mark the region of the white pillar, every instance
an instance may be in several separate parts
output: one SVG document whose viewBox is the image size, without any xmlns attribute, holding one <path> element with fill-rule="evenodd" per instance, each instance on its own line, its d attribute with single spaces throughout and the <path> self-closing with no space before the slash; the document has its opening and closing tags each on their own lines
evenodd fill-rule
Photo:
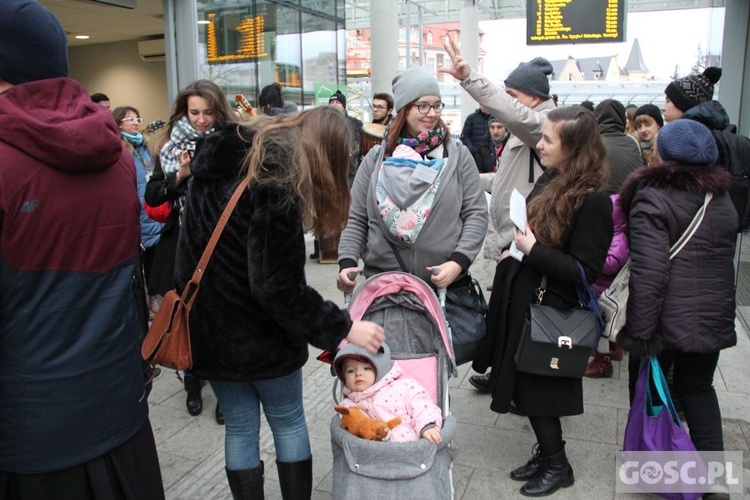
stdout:
<svg viewBox="0 0 750 500">
<path fill-rule="evenodd" d="M 391 81 L 398 69 L 399 60 L 398 51 L 398 40 L 399 36 L 398 13 L 398 0 L 378 0 L 370 2 L 371 22 L 371 53 L 372 75 L 371 79 L 372 93 L 384 92 L 392 93 Z"/>
<path fill-rule="evenodd" d="M 197 0 L 164 0 L 165 48 L 167 60 L 167 73 L 169 102 L 173 102 L 179 90 L 183 88 L 200 77 L 198 49 L 197 18 Z"/>
<path fill-rule="evenodd" d="M 465 6 L 461 8 L 460 19 L 460 49 L 462 55 L 474 70 L 478 68 L 479 37 L 478 36 L 478 10 L 473 0 L 465 0 Z M 477 103 L 466 91 L 461 90 L 461 128 L 467 116 L 477 108 Z M 460 132 L 460 127 L 456 130 Z"/>
</svg>

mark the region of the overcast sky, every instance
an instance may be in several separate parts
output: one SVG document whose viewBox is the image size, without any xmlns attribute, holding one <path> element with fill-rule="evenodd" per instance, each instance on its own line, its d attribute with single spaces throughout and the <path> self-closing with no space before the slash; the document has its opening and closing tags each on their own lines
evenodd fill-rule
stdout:
<svg viewBox="0 0 750 500">
<path fill-rule="evenodd" d="M 703 53 L 719 54 L 721 49 L 725 8 L 714 8 L 676 10 L 628 14 L 626 40 L 621 43 L 551 45 L 526 46 L 526 19 L 480 21 L 480 27 L 485 33 L 482 46 L 487 53 L 484 65 L 485 74 L 493 80 L 503 80 L 520 62 L 529 60 L 538 55 L 551 60 L 565 59 L 569 56 L 580 58 L 617 55 L 621 67 L 626 64 L 635 38 L 638 38 L 644 61 L 651 74 L 660 80 L 668 80 L 674 72 L 677 63 L 680 76 L 688 74 L 695 62 L 699 44 Z"/>
</svg>

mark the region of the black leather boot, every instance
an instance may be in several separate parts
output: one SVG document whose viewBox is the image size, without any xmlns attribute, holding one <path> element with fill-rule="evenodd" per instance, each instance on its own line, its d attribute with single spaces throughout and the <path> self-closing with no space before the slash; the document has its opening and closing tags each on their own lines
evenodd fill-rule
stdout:
<svg viewBox="0 0 750 500">
<path fill-rule="evenodd" d="M 563 447 L 557 454 L 546 456 L 546 466 L 542 472 L 534 477 L 519 490 L 522 495 L 533 497 L 547 496 L 562 488 L 566 488 L 574 485 L 574 476 L 572 468 L 567 459 L 563 442 Z"/>
<path fill-rule="evenodd" d="M 491 389 L 490 386 L 490 374 L 489 373 L 482 375 L 474 375 L 469 378 L 469 383 L 481 392 L 484 393 L 489 393 Z"/>
<path fill-rule="evenodd" d="M 195 377 L 192 373 L 186 372 L 184 374 L 184 386 L 187 393 L 186 406 L 190 415 L 197 416 L 201 414 L 202 408 L 201 381 Z"/>
<path fill-rule="evenodd" d="M 287 463 L 276 461 L 277 465 L 282 497 L 285 500 L 310 500 L 312 489 L 312 457 L 303 461 Z"/>
<path fill-rule="evenodd" d="M 220 405 L 217 401 L 217 403 L 215 411 L 215 419 L 218 425 L 224 425 L 225 423 L 225 418 L 223 412 L 220 407 Z"/>
<path fill-rule="evenodd" d="M 314 249 L 312 254 L 308 257 L 312 260 L 319 259 L 319 241 L 316 237 L 316 239 L 314 239 Z"/>
<path fill-rule="evenodd" d="M 546 457 L 541 451 L 541 450 L 537 442 L 532 449 L 532 456 L 526 464 L 514 470 L 510 473 L 510 477 L 514 480 L 519 481 L 528 481 L 540 473 L 545 469 Z"/>
<path fill-rule="evenodd" d="M 264 472 L 264 465 L 262 461 L 258 467 L 252 469 L 233 471 L 225 469 L 233 499 L 236 500 L 264 500 L 263 480 Z"/>
</svg>

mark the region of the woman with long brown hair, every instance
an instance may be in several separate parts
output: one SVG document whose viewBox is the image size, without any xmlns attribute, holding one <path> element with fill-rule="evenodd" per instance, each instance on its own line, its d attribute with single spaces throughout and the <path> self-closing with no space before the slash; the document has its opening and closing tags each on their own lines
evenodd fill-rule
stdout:
<svg viewBox="0 0 750 500">
<path fill-rule="evenodd" d="M 340 271 L 337 281 L 338 289 L 347 292 L 355 287 L 349 273 L 362 271 L 367 278 L 379 272 L 401 270 L 415 275 L 437 288 L 449 288 L 447 318 L 450 323 L 459 307 L 450 301 L 452 287 L 466 291 L 472 286 L 468 270 L 482 246 L 487 228 L 487 204 L 473 157 L 467 148 L 458 141 L 451 141 L 449 129 L 440 116 L 444 107 L 436 78 L 421 66 L 411 66 L 395 74 L 393 85 L 396 115 L 387 128 L 383 145 L 372 148 L 358 169 L 352 188 L 352 204 L 347 225 L 341 236 L 338 252 Z M 459 362 L 471 359 L 478 340 L 473 331 L 460 331 L 454 327 L 454 345 Z M 439 269 L 439 273 L 432 275 L 433 268 Z M 360 258 L 365 265 L 358 268 Z"/>
<path fill-rule="evenodd" d="M 149 293 L 154 296 L 150 303 L 152 314 L 159 310 L 162 295 L 174 288 L 175 257 L 180 230 L 181 213 L 184 205 L 187 182 L 191 175 L 191 159 L 197 140 L 213 132 L 216 122 L 234 121 L 235 117 L 222 90 L 213 82 L 206 80 L 197 80 L 181 91 L 176 98 L 165 136 L 158 145 L 153 172 L 146 186 L 145 201 L 153 208 L 168 203 L 171 210 L 162 230 L 153 260 L 152 270 L 148 283 Z M 188 413 L 193 416 L 201 415 L 203 409 L 202 392 L 203 382 L 185 370 L 184 387 L 187 393 L 186 406 Z M 223 424 L 224 418 L 218 403 L 214 414 L 218 424 Z"/>
<path fill-rule="evenodd" d="M 502 259 L 497 266 L 487 320 L 488 334 L 473 368 L 481 373 L 491 366 L 490 382 L 492 397 L 491 410 L 507 414 L 512 400 L 529 420 L 538 442 L 531 460 L 511 473 L 513 479 L 528 482 L 521 489 L 522 495 L 543 496 L 574 483 L 573 472 L 565 453 L 560 417 L 581 414 L 583 410 L 582 379 L 542 376 L 516 371 L 515 358 L 526 316 L 544 274 L 549 277 L 543 304 L 568 310 L 579 302 L 576 288 L 583 285 L 578 263 L 582 266 L 588 284 L 596 280 L 604 263 L 613 233 L 612 204 L 605 190 L 608 174 L 603 145 L 593 113 L 581 107 L 568 107 L 550 111 L 542 127 L 542 140 L 536 145 L 544 171 L 527 199 L 528 222 L 525 233 L 516 229 L 514 233 L 515 246 L 524 254 L 522 261 L 511 258 Z"/>
<path fill-rule="evenodd" d="M 199 141 L 191 166 L 193 179 L 188 190 L 178 249 L 176 272 L 178 289 L 182 289 L 191 277 L 220 216 L 242 177 L 249 177 L 249 186 L 240 198 L 216 246 L 191 312 L 190 327 L 194 375 L 209 381 L 224 411 L 226 426 L 225 452 L 227 477 L 234 499 L 263 499 L 263 463 L 259 455 L 260 404 L 274 436 L 279 481 L 284 499 L 310 499 L 312 484 L 312 458 L 302 402 L 302 368 L 308 357 L 308 343 L 322 349 L 333 349 L 345 338 L 375 354 L 384 338 L 383 328 L 371 322 L 352 322 L 347 314 L 306 284 L 304 231 L 311 229 L 316 236 L 329 236 L 340 231 L 345 223 L 349 201 L 348 164 L 352 138 L 345 116 L 331 107 L 321 107 L 295 114 L 255 117 L 245 125 L 217 123 L 215 132 Z"/>
</svg>

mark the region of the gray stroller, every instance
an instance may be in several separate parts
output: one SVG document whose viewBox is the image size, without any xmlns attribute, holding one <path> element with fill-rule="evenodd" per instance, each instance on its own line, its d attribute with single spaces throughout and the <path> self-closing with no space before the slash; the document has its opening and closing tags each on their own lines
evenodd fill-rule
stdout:
<svg viewBox="0 0 750 500">
<path fill-rule="evenodd" d="M 419 278 L 403 272 L 388 272 L 371 277 L 358 287 L 349 306 L 351 320 L 369 320 L 384 326 L 392 358 L 397 361 L 407 375 L 419 381 L 443 412 L 442 444 L 436 445 L 423 439 L 402 443 L 368 441 L 355 436 L 342 429 L 339 415 L 333 416 L 330 427 L 333 453 L 333 499 L 365 498 L 392 499 L 408 498 L 427 499 L 453 499 L 452 464 L 456 451 L 451 444 L 456 430 L 455 418 L 449 413 L 448 378 L 456 373 L 451 341 L 443 311 L 433 290 Z"/>
</svg>

